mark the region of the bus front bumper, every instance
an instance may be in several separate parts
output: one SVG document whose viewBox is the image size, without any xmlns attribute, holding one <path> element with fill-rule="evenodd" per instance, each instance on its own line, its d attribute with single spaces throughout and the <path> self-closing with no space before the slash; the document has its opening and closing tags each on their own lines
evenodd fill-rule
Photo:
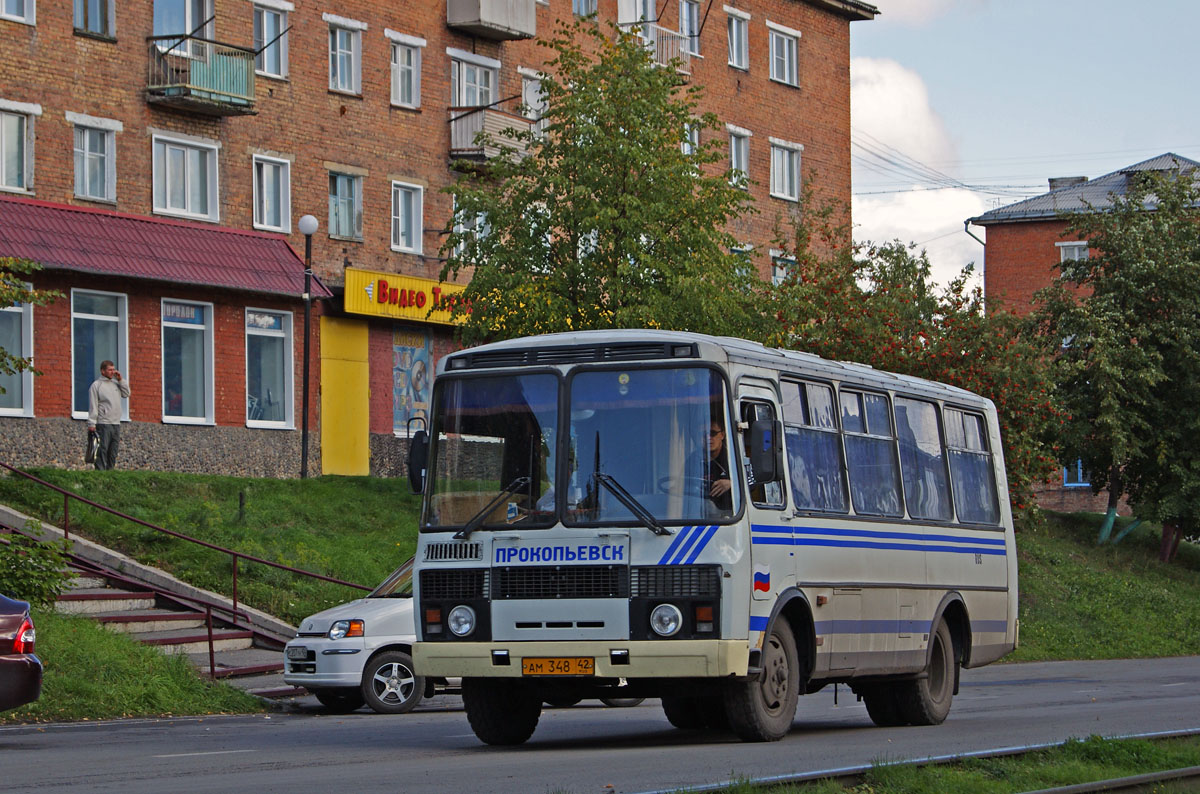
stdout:
<svg viewBox="0 0 1200 794">
<path fill-rule="evenodd" d="M 745 676 L 748 670 L 748 641 L 732 640 L 517 642 L 418 642 L 413 647 L 414 667 L 422 676 L 519 678 L 525 676 L 522 661 L 526 659 L 555 660 L 589 658 L 594 660 L 594 677 L 610 678 L 717 678 Z"/>
</svg>

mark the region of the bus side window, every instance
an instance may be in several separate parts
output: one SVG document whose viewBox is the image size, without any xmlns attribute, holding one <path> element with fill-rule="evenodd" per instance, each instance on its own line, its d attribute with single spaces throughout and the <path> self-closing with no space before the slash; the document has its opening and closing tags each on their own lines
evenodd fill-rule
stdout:
<svg viewBox="0 0 1200 794">
<path fill-rule="evenodd" d="M 781 468 L 775 480 L 768 482 L 750 482 L 749 496 L 755 506 L 778 509 L 783 508 L 785 503 L 783 487 L 783 472 Z M 774 409 L 770 404 L 755 402 L 742 402 L 741 419 L 748 427 L 754 420 L 768 420 L 774 425 L 776 417 Z M 750 430 L 743 431 L 742 446 L 743 451 L 748 450 L 750 443 Z M 747 454 L 743 460 L 743 467 L 749 481 L 753 475 Z M 775 438 L 774 444 L 783 444 L 783 438 Z"/>
</svg>

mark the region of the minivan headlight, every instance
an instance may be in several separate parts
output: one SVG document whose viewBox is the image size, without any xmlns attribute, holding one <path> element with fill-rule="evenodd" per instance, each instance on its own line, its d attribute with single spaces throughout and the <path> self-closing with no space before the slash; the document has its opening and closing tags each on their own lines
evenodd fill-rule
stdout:
<svg viewBox="0 0 1200 794">
<path fill-rule="evenodd" d="M 328 637 L 333 640 L 338 640 L 349 637 L 360 637 L 364 636 L 364 621 L 357 619 L 340 620 L 333 623 L 328 633 Z"/>
</svg>

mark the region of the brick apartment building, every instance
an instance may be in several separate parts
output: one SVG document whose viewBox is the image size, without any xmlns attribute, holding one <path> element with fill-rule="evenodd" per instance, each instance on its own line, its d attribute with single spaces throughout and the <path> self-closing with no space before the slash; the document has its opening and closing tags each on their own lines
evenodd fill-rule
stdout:
<svg viewBox="0 0 1200 794">
<path fill-rule="evenodd" d="M 1090 180 L 1086 177 L 1051 178 L 1047 193 L 992 210 L 967 222 L 986 227 L 984 286 L 988 306 L 1002 306 L 1021 315 L 1031 311 L 1034 294 L 1058 277 L 1059 265 L 1066 260 L 1088 258 L 1088 241 L 1073 238 L 1068 231 L 1069 222 L 1063 214 L 1093 210 L 1102 211 L 1111 206 L 1113 196 L 1123 196 L 1135 175 L 1149 171 L 1191 170 L 1200 167 L 1198 163 L 1170 152 Z M 1076 465 L 1062 469 L 1062 482 L 1052 482 L 1038 492 L 1039 503 L 1051 509 L 1069 511 L 1081 510 L 1103 512 L 1107 502 L 1107 492 L 1092 494 L 1088 474 Z"/>
<path fill-rule="evenodd" d="M 749 244 L 764 279 L 773 275 L 772 230 L 797 207 L 802 173 L 820 198 L 850 202 L 849 23 L 879 13 L 861 0 L 656 0 L 437 0 L 401 5 L 365 0 L 316 3 L 302 0 L 0 0 L 0 256 L 32 257 L 43 265 L 32 284 L 63 292 L 52 305 L 0 309 L 0 344 L 33 357 L 42 376 L 10 376 L 0 399 L 0 460 L 17 464 L 81 465 L 81 395 L 104 357 L 114 359 L 132 383 L 120 466 L 279 476 L 298 474 L 304 395 L 309 392 L 310 472 L 398 474 L 409 420 L 427 410 L 431 375 L 438 359 L 455 345 L 448 317 L 426 311 L 436 294 L 457 289 L 439 283 L 441 234 L 453 210 L 444 189 L 459 176 L 453 161 L 492 156 L 473 147 L 474 131 L 530 124 L 548 51 L 536 41 L 579 13 L 635 26 L 661 63 L 678 56 L 691 82 L 705 87 L 704 107 L 725 120 L 731 166 L 747 170 L 759 214 L 735 221 L 732 232 Z M 304 389 L 304 249 L 299 218 L 314 215 L 310 387 Z"/>
</svg>

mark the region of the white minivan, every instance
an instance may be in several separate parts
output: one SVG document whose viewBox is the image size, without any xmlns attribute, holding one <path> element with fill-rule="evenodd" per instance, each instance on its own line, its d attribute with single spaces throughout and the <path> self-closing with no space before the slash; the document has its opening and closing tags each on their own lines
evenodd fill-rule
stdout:
<svg viewBox="0 0 1200 794">
<path fill-rule="evenodd" d="M 365 704 L 376 712 L 394 714 L 407 712 L 445 683 L 445 679 L 427 680 L 413 672 L 411 647 L 415 638 L 412 591 L 412 561 L 411 557 L 385 579 L 377 588 L 365 597 L 312 615 L 301 622 L 297 636 L 285 646 L 285 682 L 309 690 L 329 711 L 350 712 Z"/>
</svg>

